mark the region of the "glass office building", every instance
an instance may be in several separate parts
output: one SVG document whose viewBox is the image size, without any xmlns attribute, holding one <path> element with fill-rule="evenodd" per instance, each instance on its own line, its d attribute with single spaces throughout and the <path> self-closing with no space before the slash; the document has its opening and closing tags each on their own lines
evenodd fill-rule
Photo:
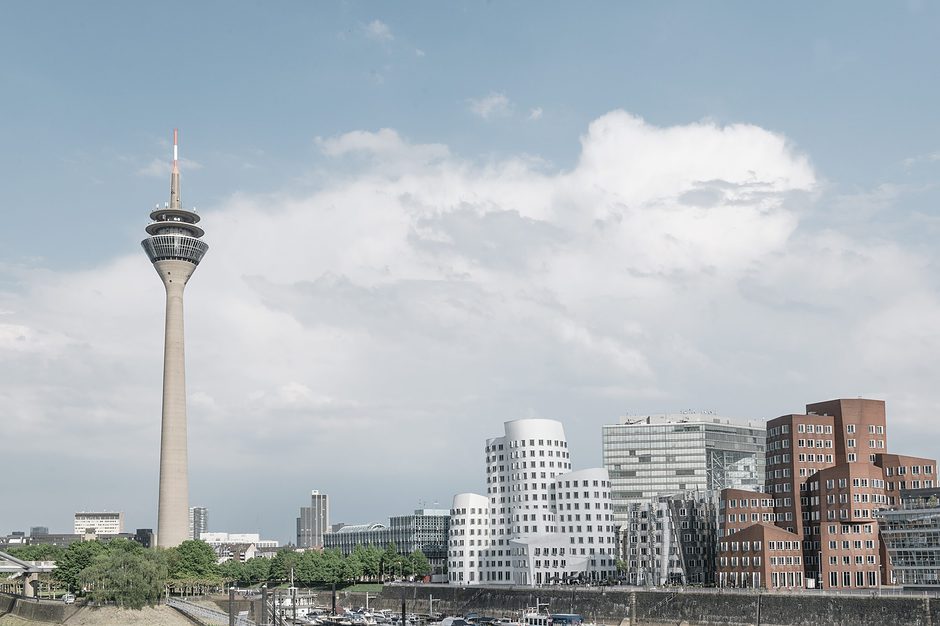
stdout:
<svg viewBox="0 0 940 626">
<path fill-rule="evenodd" d="M 357 545 L 373 546 L 383 549 L 393 542 L 401 555 L 407 555 L 417 550 L 421 550 L 433 565 L 437 563 L 443 564 L 446 558 L 450 516 L 450 510 L 428 509 L 418 509 L 413 514 L 391 517 L 388 525 L 376 523 L 345 525 L 335 531 L 323 535 L 323 546 L 328 549 L 339 549 L 345 555 L 351 554 Z"/>
<path fill-rule="evenodd" d="M 759 491 L 764 483 L 766 429 L 763 422 L 733 420 L 706 413 L 681 413 L 621 418 L 621 423 L 603 426 L 603 462 L 610 475 L 615 524 L 622 526 L 628 520 L 631 502 L 643 501 L 651 502 L 662 496 L 694 492 L 716 494 L 723 488 L 737 488 Z"/>
<path fill-rule="evenodd" d="M 875 516 L 880 522 L 881 536 L 890 559 L 890 574 L 893 583 L 906 587 L 929 588 L 933 589 L 940 588 L 940 489 L 933 488 L 904 491 L 901 495 L 899 509 L 878 511 Z"/>
</svg>

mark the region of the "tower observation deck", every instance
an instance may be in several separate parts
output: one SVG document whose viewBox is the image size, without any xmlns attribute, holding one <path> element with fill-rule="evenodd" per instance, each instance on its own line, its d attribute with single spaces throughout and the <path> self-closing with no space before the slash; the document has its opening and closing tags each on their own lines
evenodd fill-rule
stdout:
<svg viewBox="0 0 940 626">
<path fill-rule="evenodd" d="M 151 223 L 145 228 L 148 235 L 141 244 L 161 279 L 166 291 L 166 314 L 158 514 L 157 545 L 164 547 L 175 546 L 188 539 L 189 528 L 187 427 L 183 320 L 183 295 L 184 287 L 209 248 L 201 238 L 205 232 L 197 223 L 201 220 L 194 210 L 186 209 L 181 205 L 178 159 L 178 131 L 174 130 L 173 162 L 170 190 L 170 200 L 163 208 L 157 207 L 150 214 Z"/>
</svg>

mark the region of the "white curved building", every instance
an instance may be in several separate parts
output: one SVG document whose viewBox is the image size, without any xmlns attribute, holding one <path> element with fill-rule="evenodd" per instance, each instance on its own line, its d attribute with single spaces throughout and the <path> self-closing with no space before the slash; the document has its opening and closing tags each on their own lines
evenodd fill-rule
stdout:
<svg viewBox="0 0 940 626">
<path fill-rule="evenodd" d="M 488 547 L 490 540 L 488 508 L 488 500 L 486 496 L 470 493 L 465 493 L 454 496 L 451 512 L 448 547 L 448 577 L 451 582 L 462 584 L 479 584 L 480 564 L 484 549 Z"/>
<path fill-rule="evenodd" d="M 599 580 L 615 575 L 615 538 L 610 497 L 610 484 L 607 470 L 597 468 L 571 472 L 571 462 L 563 426 L 559 421 L 544 419 L 524 419 L 505 422 L 505 436 L 487 439 L 485 448 L 487 495 L 457 494 L 451 513 L 449 560 L 449 581 L 458 584 L 508 584 L 529 585 L 568 581 L 573 578 Z"/>
</svg>

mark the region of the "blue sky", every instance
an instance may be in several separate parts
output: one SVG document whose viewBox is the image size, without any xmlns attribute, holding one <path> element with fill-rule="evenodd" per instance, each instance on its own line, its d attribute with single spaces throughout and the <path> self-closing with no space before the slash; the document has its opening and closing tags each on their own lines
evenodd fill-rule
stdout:
<svg viewBox="0 0 940 626">
<path fill-rule="evenodd" d="M 3 129 L 9 148 L 0 158 L 0 165 L 9 176 L 8 201 L 19 208 L 1 244 L 8 253 L 36 256 L 32 242 L 14 234 L 53 214 L 96 213 L 96 224 L 76 220 L 72 234 L 103 233 L 123 240 L 117 217 L 163 192 L 160 186 L 144 191 L 131 175 L 134 162 L 163 155 L 157 146 L 173 125 L 183 128 L 186 150 L 207 167 L 191 188 L 206 205 L 239 191 L 255 192 L 296 184 L 317 157 L 311 138 L 356 129 L 394 128 L 415 142 L 441 142 L 470 157 L 523 152 L 539 155 L 559 167 L 571 166 L 578 137 L 590 120 L 614 108 L 624 108 L 658 125 L 708 119 L 723 123 L 745 121 L 782 132 L 810 156 L 823 175 L 842 189 L 866 189 L 879 181 L 926 183 L 934 172 L 902 163 L 935 151 L 940 139 L 935 110 L 940 82 L 936 65 L 938 10 L 934 4 L 836 3 L 798 6 L 698 3 L 282 3 L 276 11 L 261 3 L 230 2 L 135 4 L 104 2 L 75 4 L 23 2 L 9 5 L 2 25 Z M 65 230 L 47 234 L 59 253 L 41 252 L 50 261 L 87 264 L 117 249 L 71 243 Z M 506 95 L 516 115 L 481 121 L 468 111 L 467 101 L 493 92 Z M 521 124 L 519 117 L 536 107 L 544 111 L 540 124 Z M 369 36 L 368 25 L 377 19 L 388 26 L 389 37 Z M 236 169 L 247 162 L 255 166 L 249 173 Z"/>
<path fill-rule="evenodd" d="M 586 465 L 599 463 L 599 427 L 623 413 L 704 408 L 735 416 L 767 418 L 840 394 L 884 397 L 898 414 L 897 451 L 937 455 L 914 431 L 940 408 L 932 383 L 938 302 L 936 238 L 938 227 L 940 9 L 933 3 L 486 3 L 10 2 L 0 25 L 0 115 L 5 227 L 0 233 L 0 336 L 6 379 L 0 394 L 21 426 L 23 459 L 37 452 L 42 433 L 60 427 L 74 445 L 109 437 L 139 463 L 113 497 L 86 504 L 71 496 L 53 507 L 18 491 L 24 506 L 0 512 L 0 531 L 36 524 L 63 527 L 70 508 L 126 508 L 131 525 L 152 525 L 156 443 L 161 294 L 138 246 L 150 206 L 166 199 L 170 130 L 181 128 L 184 201 L 203 211 L 211 251 L 190 289 L 188 314 L 194 500 L 214 510 L 213 527 L 290 537 L 290 521 L 310 488 L 334 493 L 337 519 L 364 522 L 483 485 L 476 448 L 445 472 L 392 473 L 384 484 L 370 468 L 336 477 L 328 454 L 303 461 L 265 501 L 266 514 L 248 521 L 217 486 L 225 475 L 250 488 L 279 446 L 277 432 L 254 436 L 258 422 L 293 429 L 316 450 L 322 427 L 344 432 L 329 448 L 344 449 L 381 424 L 397 432 L 425 431 L 440 451 L 453 447 L 446 428 L 479 442 L 500 432 L 502 420 L 528 415 L 563 419 Z M 665 206 L 688 206 L 689 193 L 726 194 L 716 181 L 739 187 L 696 213 L 656 212 Z M 106 480 L 111 464 L 73 450 L 62 458 Z M 613 224 L 634 228 L 607 248 L 584 224 Z M 199 441 L 222 430 L 238 462 Z M 89 379 L 104 382 L 102 395 L 78 392 Z M 42 470 L 53 493 L 62 467 Z M 451 465 L 447 454 L 427 451 L 429 464 Z M 339 496 L 372 485 L 366 497 Z M 401 380 L 386 375 L 402 359 Z M 231 365 L 250 354 L 251 367 Z"/>
</svg>

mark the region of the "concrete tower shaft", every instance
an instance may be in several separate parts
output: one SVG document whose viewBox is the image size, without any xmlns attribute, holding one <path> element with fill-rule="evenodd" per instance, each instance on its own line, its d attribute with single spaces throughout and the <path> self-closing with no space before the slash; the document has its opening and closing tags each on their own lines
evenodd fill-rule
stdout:
<svg viewBox="0 0 940 626">
<path fill-rule="evenodd" d="M 183 299 L 185 286 L 208 249 L 207 244 L 199 239 L 204 235 L 203 229 L 196 225 L 200 218 L 194 211 L 183 208 L 180 198 L 178 159 L 178 132 L 174 129 L 174 153 L 170 200 L 162 209 L 158 206 L 150 215 L 152 222 L 146 229 L 149 237 L 140 242 L 165 286 L 166 296 L 164 369 L 157 537 L 157 545 L 164 547 L 175 546 L 188 539 L 189 531 L 187 417 L 186 407 Z"/>
</svg>

